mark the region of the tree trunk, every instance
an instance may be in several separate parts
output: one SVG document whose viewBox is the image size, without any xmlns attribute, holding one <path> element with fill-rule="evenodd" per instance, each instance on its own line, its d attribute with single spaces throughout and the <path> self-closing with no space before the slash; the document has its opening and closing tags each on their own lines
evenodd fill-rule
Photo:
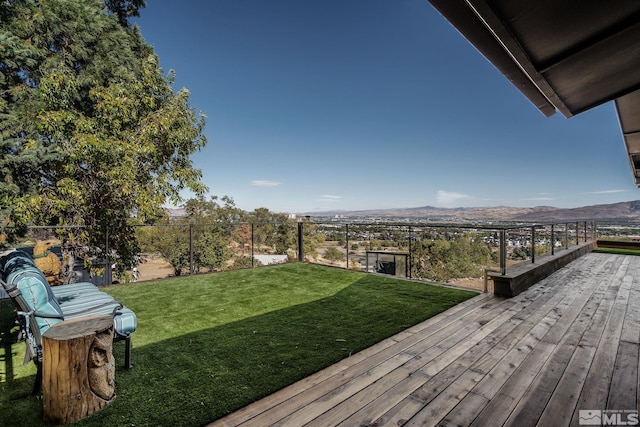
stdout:
<svg viewBox="0 0 640 427">
<path fill-rule="evenodd" d="M 42 342 L 43 350 L 43 405 L 45 421 L 61 424 L 71 423 L 93 414 L 106 406 L 115 399 L 115 365 L 112 353 L 113 331 L 113 317 L 108 314 L 64 321 L 53 326 L 44 333 Z"/>
</svg>

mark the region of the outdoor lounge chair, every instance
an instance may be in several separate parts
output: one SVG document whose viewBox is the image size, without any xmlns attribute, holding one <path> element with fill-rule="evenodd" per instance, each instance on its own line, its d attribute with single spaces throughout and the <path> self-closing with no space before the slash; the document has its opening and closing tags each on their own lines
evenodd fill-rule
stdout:
<svg viewBox="0 0 640 427">
<path fill-rule="evenodd" d="M 33 360 L 37 367 L 36 382 L 34 386 L 34 394 L 39 393 L 42 371 L 42 335 L 53 325 L 66 320 L 101 314 L 112 314 L 114 321 L 114 341 L 125 340 L 125 367 L 131 368 L 131 343 L 130 336 L 137 328 L 137 319 L 134 313 L 112 297 L 101 291 L 92 283 L 78 283 L 54 287 L 50 286 L 44 275 L 35 265 L 33 260 L 27 253 L 17 250 L 0 253 L 0 284 L 9 295 L 17 308 L 17 317 L 26 346 L 25 363 Z"/>
</svg>

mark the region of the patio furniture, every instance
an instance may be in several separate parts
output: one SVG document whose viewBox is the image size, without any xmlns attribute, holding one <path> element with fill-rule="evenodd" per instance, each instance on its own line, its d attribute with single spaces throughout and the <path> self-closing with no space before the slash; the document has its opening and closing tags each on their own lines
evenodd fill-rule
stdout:
<svg viewBox="0 0 640 427">
<path fill-rule="evenodd" d="M 34 394 L 39 393 L 42 376 L 42 336 L 51 326 L 69 320 L 98 315 L 109 315 L 113 317 L 114 341 L 125 340 L 125 367 L 131 368 L 131 335 L 137 328 L 137 319 L 134 312 L 125 307 L 111 296 L 101 291 L 92 283 L 80 283 L 51 287 L 42 272 L 36 267 L 32 258 L 25 252 L 17 250 L 0 253 L 0 284 L 9 295 L 17 308 L 17 317 L 26 346 L 25 363 L 33 359 L 37 367 L 36 383 L 33 390 Z"/>
<path fill-rule="evenodd" d="M 104 408 L 115 400 L 115 367 L 112 353 L 113 331 L 113 317 L 109 315 L 96 315 L 59 322 L 48 329 L 43 335 L 42 351 L 43 355 L 43 375 L 42 384 L 44 421 L 56 424 L 68 424 L 84 418 Z"/>
</svg>

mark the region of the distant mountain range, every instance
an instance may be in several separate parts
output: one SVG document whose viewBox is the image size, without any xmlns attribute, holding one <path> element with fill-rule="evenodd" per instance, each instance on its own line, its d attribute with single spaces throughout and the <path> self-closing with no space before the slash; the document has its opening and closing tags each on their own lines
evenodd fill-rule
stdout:
<svg viewBox="0 0 640 427">
<path fill-rule="evenodd" d="M 455 219 L 507 221 L 539 222 L 558 221 L 587 220 L 626 221 L 640 221 L 640 200 L 634 201 L 595 205 L 568 209 L 558 208 L 550 206 L 540 206 L 528 208 L 521 208 L 500 206 L 496 207 L 462 208 L 441 208 L 429 206 L 410 208 L 402 208 L 350 211 L 330 211 L 306 213 L 315 216 L 368 217 L 436 218 L 444 219 L 448 218 Z"/>
</svg>

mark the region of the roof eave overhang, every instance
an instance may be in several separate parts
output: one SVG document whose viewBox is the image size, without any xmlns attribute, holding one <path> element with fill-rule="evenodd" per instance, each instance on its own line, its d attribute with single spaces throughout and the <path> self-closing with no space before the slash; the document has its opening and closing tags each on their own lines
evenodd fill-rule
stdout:
<svg viewBox="0 0 640 427">
<path fill-rule="evenodd" d="M 489 28 L 485 19 L 478 15 L 478 10 L 471 7 L 465 0 L 429 0 L 432 5 L 488 60 L 547 117 L 554 115 L 557 111 L 556 107 L 535 81 L 540 81 L 538 74 L 527 72 L 527 65 L 517 61 L 513 53 L 508 50 L 503 42 L 497 38 L 495 31 Z M 557 95 L 551 94 L 552 98 Z"/>
<path fill-rule="evenodd" d="M 640 91 L 636 91 L 621 97 L 615 99 L 615 105 L 624 142 L 627 153 L 630 166 L 633 176 L 635 185 L 640 188 L 640 117 L 638 113 L 640 110 Z"/>
<path fill-rule="evenodd" d="M 429 0 L 432 5 L 482 54 L 547 117 L 559 111 L 568 118 L 609 101 L 614 100 L 635 184 L 640 188 L 640 8 L 634 3 L 622 4 L 617 8 L 606 3 L 588 3 L 589 13 L 578 13 L 574 5 L 558 0 L 539 3 L 526 1 L 512 2 L 505 0 Z M 546 47 L 537 40 L 537 36 L 554 36 L 541 38 L 550 41 L 546 46 L 560 46 L 565 38 L 559 33 L 572 35 L 576 43 L 550 57 L 543 57 Z M 538 15 L 526 22 L 527 13 L 542 11 L 558 15 Z M 553 27 L 544 17 L 559 18 Z"/>
</svg>

